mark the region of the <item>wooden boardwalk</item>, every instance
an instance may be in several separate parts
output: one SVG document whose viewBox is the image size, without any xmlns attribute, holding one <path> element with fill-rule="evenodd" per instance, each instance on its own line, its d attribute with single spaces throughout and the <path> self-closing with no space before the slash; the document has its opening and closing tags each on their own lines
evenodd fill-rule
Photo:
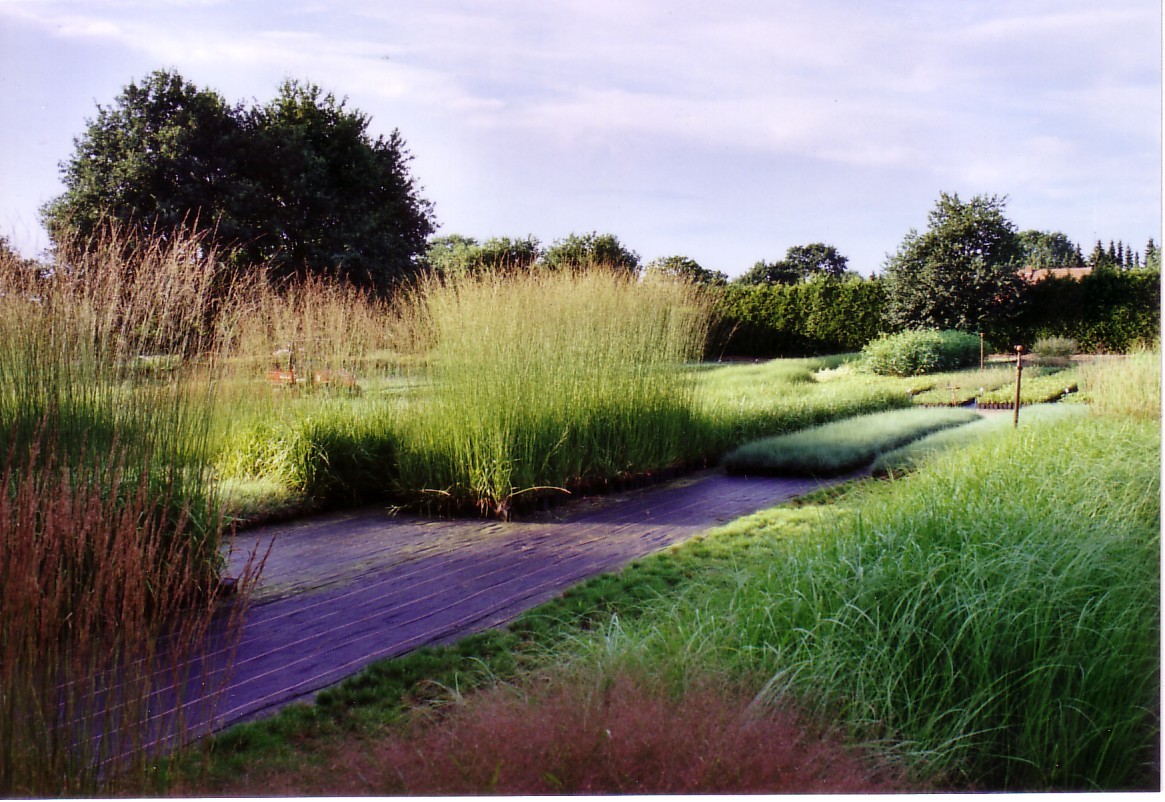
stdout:
<svg viewBox="0 0 1165 802">
<path fill-rule="evenodd" d="M 616 496 L 572 502 L 551 512 L 508 523 L 471 519 L 430 519 L 390 515 L 382 508 L 364 508 L 241 533 L 235 553 L 256 543 L 271 550 L 247 613 L 231 679 L 216 706 L 213 730 L 270 713 L 287 703 L 304 699 L 377 660 L 397 656 L 424 645 L 449 642 L 467 634 L 503 624 L 586 578 L 621 568 L 633 560 L 682 541 L 709 528 L 813 490 L 824 483 L 808 479 L 728 477 L 714 470 Z"/>
</svg>

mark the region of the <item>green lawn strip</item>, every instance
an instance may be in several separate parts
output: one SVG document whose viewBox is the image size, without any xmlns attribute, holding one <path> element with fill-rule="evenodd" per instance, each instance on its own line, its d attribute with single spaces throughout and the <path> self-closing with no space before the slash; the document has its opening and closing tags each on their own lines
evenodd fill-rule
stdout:
<svg viewBox="0 0 1165 802">
<path fill-rule="evenodd" d="M 1065 395 L 1077 392 L 1080 373 L 1075 369 L 1064 369 L 1051 372 L 1042 372 L 1047 369 L 1036 368 L 1029 371 L 1025 369 L 1022 375 L 1020 387 L 1020 405 L 1046 403 L 1054 401 Z M 980 405 L 1013 405 L 1015 398 L 1015 380 L 1004 386 L 983 394 L 979 399 Z"/>
<path fill-rule="evenodd" d="M 898 473 L 916 468 L 930 455 L 974 442 L 978 438 L 1013 426 L 1013 416 L 997 414 L 983 417 L 966 425 L 942 430 L 931 434 L 878 456 L 870 467 L 874 474 Z M 1026 425 L 1031 422 L 1068 417 L 1088 413 L 1088 406 L 1081 404 L 1036 404 L 1022 411 L 1022 423 Z"/>
<path fill-rule="evenodd" d="M 834 475 L 866 466 L 881 453 L 939 430 L 968 423 L 979 418 L 976 413 L 968 410 L 935 408 L 931 409 L 906 409 L 863 415 L 791 434 L 767 438 L 737 448 L 725 457 L 724 466 L 730 474 Z"/>
</svg>

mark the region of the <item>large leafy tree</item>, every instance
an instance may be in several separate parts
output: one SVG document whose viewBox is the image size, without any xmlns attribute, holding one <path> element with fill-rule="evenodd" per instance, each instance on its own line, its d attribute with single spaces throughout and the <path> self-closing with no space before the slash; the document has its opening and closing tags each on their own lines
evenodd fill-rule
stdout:
<svg viewBox="0 0 1165 802">
<path fill-rule="evenodd" d="M 1061 232 L 1048 232 L 1030 229 L 1018 233 L 1022 254 L 1023 266 L 1031 268 L 1048 268 L 1077 267 L 1083 265 L 1083 257 L 1078 245 Z"/>
<path fill-rule="evenodd" d="M 74 139 L 75 154 L 61 166 L 66 192 L 42 208 L 43 220 L 54 243 L 94 236 L 106 222 L 163 235 L 188 225 L 217 226 L 218 236 L 227 241 L 241 241 L 252 233 L 242 201 L 254 192 L 243 169 L 251 149 L 238 110 L 228 106 L 217 93 L 199 89 L 173 72 L 157 71 L 139 83 L 128 83 L 111 107 L 99 106 L 96 118 L 88 122 L 86 133 Z"/>
<path fill-rule="evenodd" d="M 407 167 L 411 157 L 398 130 L 374 139 L 368 134 L 369 118 L 314 85 L 286 81 L 275 100 L 249 113 L 247 120 L 255 154 L 250 169 L 262 191 L 254 197 L 258 207 L 253 210 L 258 235 L 253 244 L 255 255 L 285 274 L 324 270 L 360 286 L 385 289 L 396 279 L 416 272 L 433 228 L 432 205 L 423 199 Z"/>
<path fill-rule="evenodd" d="M 922 234 L 911 230 L 885 265 L 886 311 L 887 322 L 894 328 L 920 327 L 977 331 L 987 323 L 1005 320 L 1017 312 L 1023 296 L 1024 283 L 1016 273 L 1023 251 L 1015 226 L 1005 216 L 1006 197 L 979 195 L 964 203 L 956 194 L 942 193 L 928 219 L 928 229 Z"/>
<path fill-rule="evenodd" d="M 565 238 L 557 240 L 542 254 L 542 264 L 551 269 L 574 268 L 594 265 L 634 274 L 638 272 L 640 264 L 639 254 L 625 247 L 615 235 L 591 232 L 583 235 L 572 234 Z"/>
<path fill-rule="evenodd" d="M 747 285 L 791 285 L 799 283 L 802 279 L 801 275 L 783 261 L 769 262 L 761 260 L 754 263 L 752 267 L 736 279 L 736 283 Z"/>
<path fill-rule="evenodd" d="M 694 284 L 713 286 L 724 286 L 729 282 L 726 273 L 705 268 L 689 257 L 678 255 L 654 259 L 647 266 L 645 271 L 649 274 L 654 274 L 688 281 Z"/>
<path fill-rule="evenodd" d="M 276 275 L 327 273 L 379 290 L 416 271 L 434 225 L 433 212 L 407 168 L 411 158 L 398 131 L 386 138 L 369 135 L 369 118 L 314 86 L 285 81 L 276 100 L 254 109 L 228 106 L 215 92 L 198 88 L 172 71 L 156 71 L 140 83 L 129 83 L 110 108 L 100 108 L 84 134 L 75 140 L 75 155 L 61 166 L 67 191 L 43 209 L 43 218 L 55 243 L 96 234 L 109 221 L 151 236 L 165 236 L 178 228 L 195 226 L 209 231 L 216 243 L 232 250 L 236 262 L 269 264 Z"/>
<path fill-rule="evenodd" d="M 747 284 L 794 284 L 818 278 L 842 278 L 848 274 L 848 258 L 844 256 L 832 245 L 818 242 L 805 245 L 792 246 L 788 248 L 784 259 L 776 262 L 759 261 L 737 279 L 738 283 Z"/>
</svg>

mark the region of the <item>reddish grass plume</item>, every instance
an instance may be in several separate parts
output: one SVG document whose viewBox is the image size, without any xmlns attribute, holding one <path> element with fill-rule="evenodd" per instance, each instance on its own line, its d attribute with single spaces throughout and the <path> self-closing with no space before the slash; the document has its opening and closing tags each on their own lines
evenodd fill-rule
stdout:
<svg viewBox="0 0 1165 802">
<path fill-rule="evenodd" d="M 726 793 L 859 793 L 913 790 L 901 773 L 860 753 L 838 734 L 816 726 L 790 710 L 752 709 L 750 694 L 707 683 L 676 698 L 625 675 L 599 683 L 544 681 L 543 687 L 519 692 L 507 686 L 471 694 L 461 705 L 416 710 L 407 725 L 363 749 L 348 742 L 300 777 L 252 778 L 229 793 L 248 793 L 248 783 L 259 793 L 390 795 Z"/>
</svg>

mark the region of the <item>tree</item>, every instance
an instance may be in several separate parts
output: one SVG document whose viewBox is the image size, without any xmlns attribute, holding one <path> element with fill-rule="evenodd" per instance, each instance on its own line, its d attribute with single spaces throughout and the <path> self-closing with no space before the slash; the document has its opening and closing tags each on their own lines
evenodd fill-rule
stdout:
<svg viewBox="0 0 1165 802">
<path fill-rule="evenodd" d="M 832 278 L 843 278 L 847 273 L 848 258 L 840 254 L 834 246 L 818 242 L 800 246 L 793 246 L 787 249 L 785 264 L 805 280 L 819 277 Z"/>
<path fill-rule="evenodd" d="M 1153 238 L 1149 238 L 1145 249 L 1144 264 L 1145 268 L 1160 271 L 1160 251 Z"/>
<path fill-rule="evenodd" d="M 426 267 L 441 275 L 467 274 L 486 272 L 511 272 L 531 269 L 540 255 L 539 239 L 531 235 L 523 238 L 495 237 L 480 244 L 473 238 L 453 234 L 433 239 L 430 243 L 425 258 Z"/>
<path fill-rule="evenodd" d="M 757 262 L 748 270 L 736 279 L 736 283 L 747 285 L 792 285 L 797 283 L 801 280 L 802 276 L 782 261 L 770 263 L 762 260 Z"/>
<path fill-rule="evenodd" d="M 788 248 L 784 260 L 771 263 L 760 261 L 738 278 L 738 282 L 744 284 L 793 284 L 817 278 L 842 278 L 851 272 L 847 270 L 848 259 L 839 253 L 835 247 L 824 243 L 817 242 Z"/>
<path fill-rule="evenodd" d="M 713 271 L 703 267 L 693 259 L 677 255 L 658 258 L 649 263 L 646 268 L 647 274 L 655 274 L 688 281 L 694 284 L 713 286 L 725 286 L 728 281 L 727 275 L 720 271 Z"/>
<path fill-rule="evenodd" d="M 440 275 L 452 275 L 470 272 L 480 250 L 480 246 L 476 239 L 456 234 L 451 234 L 432 239 L 427 248 L 424 261 L 426 268 Z"/>
<path fill-rule="evenodd" d="M 988 323 L 1007 319 L 1016 313 L 1021 303 L 1024 284 L 1016 272 L 1023 251 L 1015 227 L 1004 215 L 1006 197 L 978 195 L 968 202 L 961 201 L 957 194 L 942 193 L 934 208 L 929 214 L 927 231 L 921 234 L 912 229 L 885 265 L 887 300 L 886 315 L 888 324 L 896 328 L 919 327 L 976 331 Z"/>
<path fill-rule="evenodd" d="M 523 238 L 495 237 L 485 241 L 480 247 L 477 257 L 478 270 L 509 272 L 528 270 L 536 263 L 541 253 L 539 240 L 531 234 Z"/>
<path fill-rule="evenodd" d="M 107 222 L 117 222 L 123 230 L 136 229 L 142 234 L 167 233 L 196 223 L 217 228 L 218 236 L 226 241 L 245 241 L 252 233 L 242 199 L 254 196 L 243 169 L 249 152 L 248 139 L 238 112 L 214 92 L 199 89 L 173 72 L 156 71 L 140 83 L 128 83 L 111 108 L 98 106 L 97 118 L 88 122 L 86 133 L 74 139 L 74 157 L 60 165 L 66 192 L 42 208 L 42 219 L 54 243 L 94 237 Z"/>
<path fill-rule="evenodd" d="M 637 253 L 623 246 L 615 235 L 591 233 L 583 235 L 572 234 L 563 239 L 556 240 L 542 255 L 542 264 L 551 269 L 575 268 L 596 265 L 634 274 L 638 272 L 640 258 Z"/>
<path fill-rule="evenodd" d="M 410 156 L 398 131 L 374 139 L 368 134 L 369 118 L 314 86 L 285 81 L 276 99 L 260 108 L 230 107 L 213 91 L 199 89 L 172 71 L 155 71 L 140 84 L 130 82 L 110 108 L 102 108 L 75 143 L 75 154 L 61 168 L 67 191 L 41 210 L 54 244 L 92 236 L 111 220 L 144 236 L 166 236 L 180 228 L 194 226 L 208 233 L 215 244 L 231 250 L 236 264 L 269 264 L 276 275 L 331 274 L 368 288 L 383 289 L 420 268 L 419 258 L 434 227 L 432 205 L 424 199 L 408 168 Z"/>
<path fill-rule="evenodd" d="M 434 224 L 431 204 L 422 198 L 407 168 L 411 157 L 398 130 L 374 139 L 368 134 L 369 118 L 314 85 L 285 81 L 276 100 L 250 113 L 247 121 L 257 151 L 251 168 L 262 190 L 258 195 L 256 254 L 284 275 L 313 271 L 326 271 L 357 285 L 381 290 L 418 271 Z"/>
<path fill-rule="evenodd" d="M 1048 232 L 1031 229 L 1020 232 L 1018 236 L 1022 252 L 1021 260 L 1024 267 L 1040 269 L 1070 267 L 1077 267 L 1083 264 L 1083 259 L 1078 259 L 1079 247 L 1061 232 Z"/>
</svg>

